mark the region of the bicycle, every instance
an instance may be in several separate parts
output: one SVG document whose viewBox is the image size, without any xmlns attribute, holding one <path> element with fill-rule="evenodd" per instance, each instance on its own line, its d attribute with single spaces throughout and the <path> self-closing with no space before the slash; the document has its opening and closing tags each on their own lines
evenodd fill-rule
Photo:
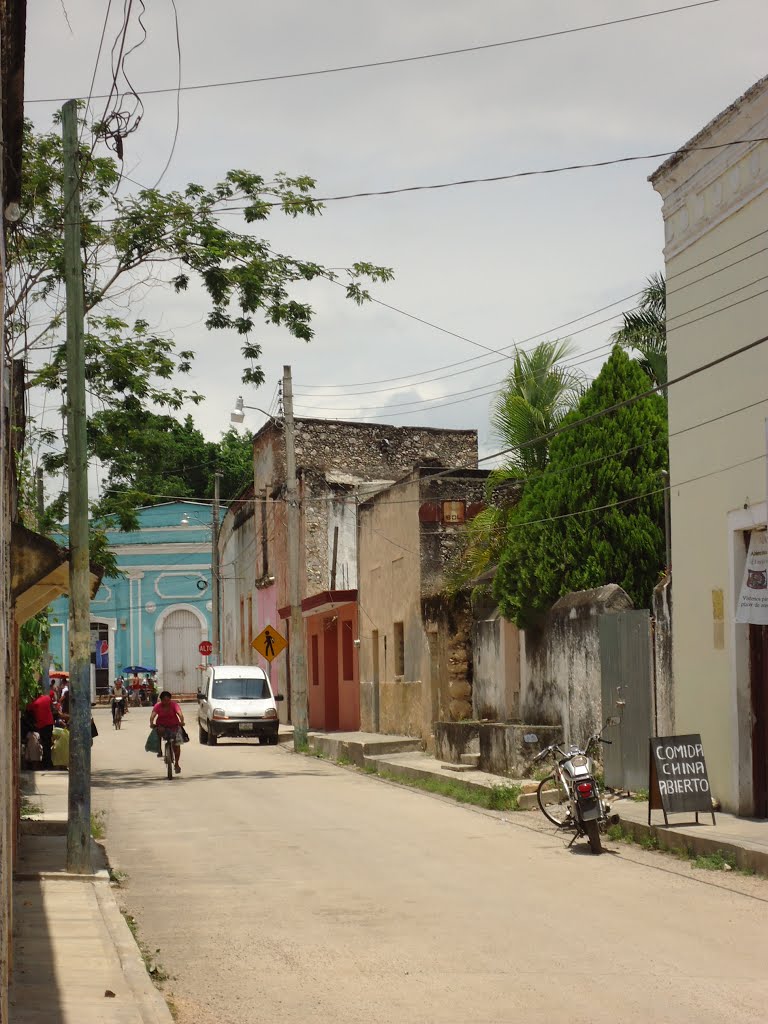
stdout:
<svg viewBox="0 0 768 1024">
<path fill-rule="evenodd" d="M 125 712 L 124 700 L 117 700 L 113 712 L 113 724 L 116 731 L 121 729 L 122 720 Z"/>
<path fill-rule="evenodd" d="M 174 775 L 174 767 L 175 763 L 174 750 L 175 730 L 169 729 L 163 729 L 162 738 L 163 744 L 163 757 L 166 767 L 168 780 L 172 779 Z"/>
</svg>

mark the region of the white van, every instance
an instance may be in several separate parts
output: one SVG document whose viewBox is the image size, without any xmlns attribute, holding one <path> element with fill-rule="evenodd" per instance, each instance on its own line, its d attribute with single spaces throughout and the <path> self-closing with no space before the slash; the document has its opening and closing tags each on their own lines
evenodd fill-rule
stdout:
<svg viewBox="0 0 768 1024">
<path fill-rule="evenodd" d="M 258 737 L 260 744 L 277 744 L 279 724 L 276 702 L 284 699 L 282 694 L 273 695 L 268 677 L 263 669 L 252 666 L 219 665 L 208 667 L 203 690 L 197 693 L 199 738 L 200 743 L 215 746 L 219 737 Z"/>
</svg>

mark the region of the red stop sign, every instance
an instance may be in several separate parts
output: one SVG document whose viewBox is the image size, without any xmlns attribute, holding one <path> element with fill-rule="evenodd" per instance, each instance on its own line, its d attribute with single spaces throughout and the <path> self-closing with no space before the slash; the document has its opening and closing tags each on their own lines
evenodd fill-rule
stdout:
<svg viewBox="0 0 768 1024">
<path fill-rule="evenodd" d="M 210 656 L 213 650 L 213 646 L 211 642 L 206 640 L 200 642 L 198 649 L 200 654 L 206 657 Z"/>
</svg>

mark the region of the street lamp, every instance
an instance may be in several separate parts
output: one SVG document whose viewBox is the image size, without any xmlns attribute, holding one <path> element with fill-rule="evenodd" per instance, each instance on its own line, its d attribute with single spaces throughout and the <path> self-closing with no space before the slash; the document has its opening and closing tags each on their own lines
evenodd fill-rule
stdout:
<svg viewBox="0 0 768 1024">
<path fill-rule="evenodd" d="M 273 422 L 277 422 L 271 414 L 259 407 L 249 405 L 245 405 L 242 396 L 238 396 L 236 400 L 235 406 L 230 415 L 231 422 L 237 424 L 243 424 L 245 417 L 244 409 L 248 409 L 260 412 Z"/>
</svg>

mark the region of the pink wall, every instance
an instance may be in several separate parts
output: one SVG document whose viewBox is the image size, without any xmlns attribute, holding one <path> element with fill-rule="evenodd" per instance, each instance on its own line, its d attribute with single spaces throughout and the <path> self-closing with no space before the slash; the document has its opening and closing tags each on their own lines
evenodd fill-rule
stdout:
<svg viewBox="0 0 768 1024">
<path fill-rule="evenodd" d="M 353 642 L 357 637 L 357 605 L 351 602 L 333 611 L 309 616 L 305 619 L 306 656 L 310 728 L 330 730 L 354 731 L 360 728 L 359 682 L 358 650 Z"/>
</svg>

